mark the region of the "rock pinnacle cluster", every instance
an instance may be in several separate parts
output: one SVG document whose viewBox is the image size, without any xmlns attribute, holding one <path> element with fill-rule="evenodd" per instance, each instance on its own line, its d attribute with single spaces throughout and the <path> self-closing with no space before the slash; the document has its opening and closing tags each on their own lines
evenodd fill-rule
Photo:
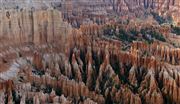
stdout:
<svg viewBox="0 0 180 104">
<path fill-rule="evenodd" d="M 178 0 L 48 0 L 1 0 L 0 3 L 0 103 L 3 104 L 179 104 L 180 102 L 180 26 L 180 1 Z"/>
</svg>

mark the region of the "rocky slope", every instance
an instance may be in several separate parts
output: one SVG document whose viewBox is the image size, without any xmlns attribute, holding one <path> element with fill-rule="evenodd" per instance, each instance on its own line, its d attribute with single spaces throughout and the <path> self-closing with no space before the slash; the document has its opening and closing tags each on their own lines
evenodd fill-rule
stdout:
<svg viewBox="0 0 180 104">
<path fill-rule="evenodd" d="M 154 14 L 155 13 L 163 17 L 163 18 L 167 18 L 172 17 L 174 24 L 179 25 L 180 21 L 178 13 L 179 15 L 180 11 L 180 4 L 179 0 L 67 0 L 69 1 L 62 2 L 61 5 L 62 5 L 60 10 L 62 11 L 64 16 L 72 25 L 76 27 L 78 26 L 79 28 L 79 24 L 83 24 L 95 22 L 99 24 L 103 24 L 108 22 L 109 17 L 111 21 L 112 17 L 117 17 L 112 19 L 117 20 L 118 20 L 120 15 L 120 19 L 125 20 L 131 18 L 147 18 L 147 16 L 150 16 Z M 158 17 L 153 17 L 156 18 Z"/>
<path fill-rule="evenodd" d="M 131 18 L 147 18 L 147 16 L 151 16 L 155 13 L 170 21 L 169 18 L 170 16 L 174 22 L 174 24 L 178 25 L 180 24 L 179 15 L 178 15 L 180 11 L 180 4 L 179 0 L 49 0 L 51 1 L 43 0 L 20 0 L 22 1 L 16 0 L 2 0 L 0 4 L 1 5 L 0 9 L 22 9 L 26 8 L 33 9 L 41 9 L 54 8 L 60 10 L 62 13 L 62 17 L 67 21 L 72 24 L 73 27 L 80 27 L 81 24 L 91 24 L 95 22 L 98 24 L 104 24 L 108 22 L 112 19 L 116 21 L 120 19 L 121 20 L 125 20 Z M 117 18 L 112 18 L 112 17 L 116 17 Z M 155 19 L 158 17 L 154 17 Z"/>
<path fill-rule="evenodd" d="M 80 25 L 80 28 L 72 28 L 70 24 L 63 21 L 63 14 L 56 9 L 50 8 L 47 9 L 47 4 L 44 6 L 42 2 L 38 3 L 42 5 L 34 6 L 37 8 L 31 8 L 32 6 L 15 10 L 10 6 L 0 10 L 0 40 L 1 44 L 0 49 L 0 102 L 3 104 L 42 104 L 46 103 L 61 104 L 110 104 L 114 103 L 127 104 L 180 104 L 180 74 L 179 70 L 180 58 L 180 49 L 175 46 L 169 38 L 177 38 L 177 36 L 171 33 L 173 27 L 160 26 L 153 21 L 143 22 L 132 20 L 127 24 L 112 22 L 107 22 L 110 24 L 98 25 L 96 24 Z M 101 3 L 105 2 L 109 4 L 108 6 L 113 5 L 113 9 L 119 12 L 117 8 L 124 7 L 120 3 L 129 7 L 125 7 L 128 11 L 135 10 L 142 7 L 148 9 L 153 5 L 157 6 L 154 1 L 144 0 L 144 4 L 140 1 L 134 1 L 131 5 L 132 0 L 130 1 L 123 0 L 123 1 L 100 0 L 96 5 L 89 1 L 83 2 L 79 0 L 82 4 L 82 8 L 86 4 L 90 11 L 92 7 L 98 8 Z M 162 1 L 163 5 L 161 9 L 168 9 L 172 6 L 177 5 L 177 1 L 170 1 L 168 8 L 164 7 L 166 3 Z M 139 7 L 130 8 L 132 4 L 143 5 Z M 97 8 L 96 10 L 88 13 L 97 13 Z M 92 4 L 90 6 L 86 3 Z"/>
<path fill-rule="evenodd" d="M 178 17 L 180 16 L 176 15 L 180 13 L 180 1 L 178 0 L 134 0 L 136 1 L 130 0 L 115 0 L 115 2 L 113 2 L 113 6 L 115 10 L 116 11 L 123 16 L 125 15 L 123 14 L 127 14 L 130 15 L 134 17 L 138 16 L 147 15 L 145 14 L 150 12 L 148 11 L 154 12 L 164 17 L 168 17 L 168 16 L 172 17 L 173 21 L 174 19 L 175 24 L 179 25 L 180 21 Z M 112 2 L 114 0 L 108 0 Z"/>
<path fill-rule="evenodd" d="M 124 43 L 113 39 L 104 38 L 103 31 L 103 26 L 91 25 L 83 26 L 79 29 L 72 29 L 73 34 L 67 35 L 67 40 L 64 44 L 66 48 L 63 52 L 59 43 L 55 41 L 53 44 L 48 44 L 24 46 L 18 46 L 19 54 L 14 54 L 18 52 L 16 51 L 9 50 L 7 54 L 9 60 L 2 61 L 4 65 L 8 62 L 9 68 L 1 73 L 1 102 L 12 104 L 13 102 L 22 104 L 27 103 L 33 103 L 37 104 L 46 102 L 51 103 L 64 103 L 62 104 L 80 103 L 84 104 L 91 103 L 96 104 L 94 103 L 102 104 L 106 103 L 141 104 L 161 104 L 180 103 L 179 94 L 179 66 L 180 54 L 179 49 L 165 46 L 160 42 L 158 43 L 148 44 L 141 42 L 133 42 L 130 47 L 130 50 L 123 51 L 121 48 Z M 151 56 L 142 56 L 144 51 L 151 53 Z M 16 71 L 14 75 L 11 75 L 12 71 Z M 4 78 L 3 75 L 7 75 Z"/>
</svg>

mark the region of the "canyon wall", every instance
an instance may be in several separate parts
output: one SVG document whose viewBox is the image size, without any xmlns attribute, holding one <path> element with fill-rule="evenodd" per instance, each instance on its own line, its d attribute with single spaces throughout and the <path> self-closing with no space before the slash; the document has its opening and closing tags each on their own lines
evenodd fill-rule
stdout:
<svg viewBox="0 0 180 104">
<path fill-rule="evenodd" d="M 42 103 L 53 103 L 72 104 L 76 103 L 85 104 L 109 104 L 113 103 L 134 104 L 149 104 L 180 103 L 180 85 L 179 81 L 180 77 L 179 67 L 180 59 L 180 49 L 174 47 L 167 42 L 155 42 L 152 44 L 148 44 L 143 41 L 142 42 L 136 41 L 127 44 L 127 42 L 112 38 L 108 34 L 104 34 L 104 25 L 91 24 L 81 25 L 79 29 L 71 27 L 67 22 L 63 22 L 61 12 L 55 9 L 47 9 L 47 5 L 38 5 L 38 8 L 30 8 L 12 9 L 0 9 L 0 41 L 1 45 L 0 49 L 0 102 L 7 104 L 19 103 L 17 104 L 33 103 L 37 104 Z M 95 22 L 97 18 L 100 20 L 108 14 L 103 8 L 109 7 L 107 11 L 114 11 L 118 13 L 129 12 L 133 12 L 140 9 L 144 12 L 144 9 L 152 9 L 160 11 L 169 10 L 173 10 L 170 8 L 178 8 L 179 1 L 175 0 L 173 1 L 159 0 L 159 2 L 148 0 L 118 0 L 101 0 L 95 3 L 89 0 L 84 2 L 79 0 L 81 7 L 79 13 L 83 13 L 87 15 L 83 18 L 83 14 L 78 14 L 78 21 L 96 15 Z M 73 13 L 71 10 L 72 9 L 71 0 L 63 1 L 68 11 L 67 19 L 73 20 L 71 17 Z M 122 29 L 128 30 L 128 26 L 124 26 Z M 124 46 L 128 46 L 128 48 L 123 50 Z M 63 12 L 64 17 L 67 11 Z M 99 13 L 103 9 L 103 14 Z M 102 23 L 106 21 L 103 19 Z"/>
<path fill-rule="evenodd" d="M 11 56 L 10 60 L 3 60 L 4 64 L 8 62 L 10 66 L 0 74 L 4 74 L 7 76 L 0 75 L 2 84 L 0 84 L 1 92 L 0 100 L 3 102 L 8 101 L 9 103 L 14 102 L 25 102 L 27 101 L 35 103 L 42 103 L 46 102 L 51 103 L 60 103 L 64 102 L 69 104 L 74 103 L 96 103 L 100 104 L 116 102 L 116 103 L 133 104 L 154 104 L 158 103 L 163 104 L 164 102 L 173 103 L 180 103 L 179 94 L 179 60 L 179 52 L 177 48 L 165 46 L 161 43 L 148 44 L 141 42 L 133 42 L 130 46 L 130 50 L 122 50 L 123 44 L 122 42 L 105 37 L 102 30 L 103 26 L 99 26 L 95 24 L 93 25 L 82 25 L 80 29 L 73 29 L 71 34 L 67 36 L 66 47 L 64 51 L 60 51 L 61 47 L 60 44 L 44 44 L 36 46 L 19 46 L 19 55 L 11 49 L 3 51 L 7 52 L 7 56 Z M 16 69 L 16 74 L 11 75 L 12 69 Z M 151 55 L 145 55 L 144 51 L 148 51 Z M 17 96 L 13 97 L 15 93 Z M 9 61 L 14 60 L 16 61 Z"/>
<path fill-rule="evenodd" d="M 80 26 L 80 24 L 94 23 L 103 24 L 108 22 L 110 21 L 107 21 L 112 19 L 111 16 L 120 16 L 119 18 L 125 19 L 132 18 L 147 18 L 145 17 L 152 14 L 152 12 L 157 14 L 161 16 L 166 18 L 171 16 L 176 25 L 178 25 L 180 22 L 179 17 L 178 19 L 180 12 L 180 1 L 178 0 L 92 0 L 69 0 L 67 1 L 62 1 L 60 4 L 62 5 L 59 7 L 63 14 L 63 17 L 69 21 L 73 26 L 78 27 Z M 115 20 L 117 19 L 116 17 Z"/>
<path fill-rule="evenodd" d="M 66 35 L 68 35 L 71 30 L 71 26 L 67 23 L 62 21 L 62 19 L 61 12 L 60 12 L 57 10 L 47 9 L 49 10 L 30 10 L 26 9 L 22 10 L 15 10 L 10 9 L 6 10 L 1 10 L 0 13 L 0 34 L 1 42 L 4 44 L 16 44 L 31 43 L 40 44 L 45 43 L 49 43 L 55 41 L 63 41 L 63 39 L 64 38 L 65 40 Z M 9 41 L 8 43 L 5 41 Z M 61 39 L 62 39 L 62 40 L 58 40 Z"/>
<path fill-rule="evenodd" d="M 72 24 L 73 27 L 80 27 L 81 24 L 90 24 L 94 23 L 103 24 L 107 23 L 108 21 L 112 19 L 111 16 L 120 16 L 120 18 L 124 19 L 140 17 L 143 18 L 152 13 L 150 12 L 154 12 L 158 14 L 163 17 L 167 17 L 171 16 L 177 26 L 180 22 L 179 17 L 178 19 L 180 12 L 180 1 L 178 0 L 92 0 L 49 0 L 51 1 L 43 0 L 37 0 L 39 1 L 33 0 L 27 0 L 29 1 L 23 0 L 20 1 L 16 0 L 7 0 L 5 1 L 1 1 L 1 9 L 22 9 L 26 8 L 30 9 L 34 8 L 35 9 L 45 9 L 49 8 L 54 9 L 54 8 L 62 12 L 62 17 L 67 21 Z"/>
</svg>

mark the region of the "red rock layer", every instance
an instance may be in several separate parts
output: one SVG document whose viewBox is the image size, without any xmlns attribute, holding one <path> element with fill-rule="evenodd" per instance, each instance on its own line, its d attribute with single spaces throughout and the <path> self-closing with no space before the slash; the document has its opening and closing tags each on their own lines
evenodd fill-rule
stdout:
<svg viewBox="0 0 180 104">
<path fill-rule="evenodd" d="M 16 99 L 23 103 L 26 101 L 32 101 L 34 103 L 43 103 L 46 101 L 49 103 L 96 103 L 100 104 L 109 103 L 138 104 L 156 104 L 157 102 L 161 104 L 166 103 L 180 103 L 179 80 L 180 75 L 178 70 L 180 66 L 177 65 L 179 61 L 179 50 L 174 48 L 166 47 L 160 43 L 156 43 L 149 45 L 139 42 L 135 42 L 131 44 L 131 50 L 121 51 L 122 43 L 116 40 L 110 39 L 102 35 L 102 29 L 96 25 L 90 26 L 83 26 L 79 29 L 74 29 L 71 35 L 67 36 L 65 44 L 61 45 L 56 42 L 49 44 L 38 45 L 38 46 L 33 45 L 17 48 L 20 52 L 9 49 L 5 49 L 4 55 L 11 56 L 6 62 L 10 62 L 9 69 L 3 72 L 8 76 L 4 76 L 0 73 L 4 83 L 0 84 L 1 92 L 0 100 L 5 103 L 5 98 L 8 103 L 13 103 Z M 18 69 L 17 74 L 13 74 L 8 72 L 11 68 Z M 143 55 L 144 51 L 148 51 L 151 55 Z M 14 98 L 14 93 L 19 96 L 15 97 Z M 61 48 L 64 48 L 63 52 Z M 5 64 L 6 60 L 4 60 Z"/>
</svg>

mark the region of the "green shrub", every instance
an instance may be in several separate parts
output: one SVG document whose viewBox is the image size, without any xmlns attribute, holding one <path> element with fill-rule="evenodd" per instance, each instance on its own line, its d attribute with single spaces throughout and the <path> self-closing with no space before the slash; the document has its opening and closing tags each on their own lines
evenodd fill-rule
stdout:
<svg viewBox="0 0 180 104">
<path fill-rule="evenodd" d="M 141 33 L 147 42 L 148 40 L 148 43 L 150 43 L 154 41 L 147 38 L 146 39 L 146 35 L 150 35 L 151 37 L 160 41 L 165 42 L 166 40 L 164 36 L 160 33 L 154 30 L 148 28 L 142 29 L 141 28 Z"/>
<path fill-rule="evenodd" d="M 139 33 L 136 29 L 132 29 L 131 28 L 130 33 L 137 36 Z"/>
<path fill-rule="evenodd" d="M 122 29 L 120 29 L 119 32 L 118 38 L 123 41 L 132 42 L 133 40 L 137 40 L 136 39 L 134 36 L 130 36 L 129 33 Z"/>
<path fill-rule="evenodd" d="M 172 26 L 172 33 L 174 33 L 178 35 L 180 35 L 180 27 Z"/>
</svg>

